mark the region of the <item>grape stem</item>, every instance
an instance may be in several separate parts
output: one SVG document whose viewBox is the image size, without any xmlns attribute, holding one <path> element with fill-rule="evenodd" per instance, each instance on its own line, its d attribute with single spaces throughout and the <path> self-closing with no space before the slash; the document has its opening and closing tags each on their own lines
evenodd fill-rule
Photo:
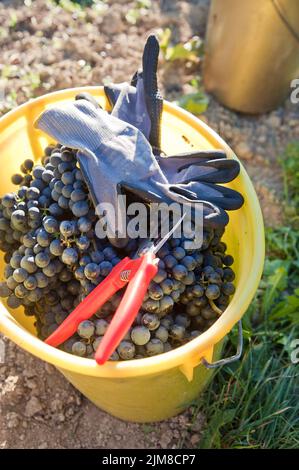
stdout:
<svg viewBox="0 0 299 470">
<path fill-rule="evenodd" d="M 209 303 L 212 309 L 220 316 L 223 312 L 219 307 L 217 307 L 213 300 L 209 299 Z"/>
</svg>

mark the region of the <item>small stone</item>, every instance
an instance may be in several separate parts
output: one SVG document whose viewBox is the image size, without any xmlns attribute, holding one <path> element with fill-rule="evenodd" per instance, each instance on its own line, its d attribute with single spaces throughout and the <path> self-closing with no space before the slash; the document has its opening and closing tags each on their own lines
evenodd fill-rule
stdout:
<svg viewBox="0 0 299 470">
<path fill-rule="evenodd" d="M 257 140 L 259 143 L 263 144 L 267 142 L 267 138 L 266 135 L 260 135 Z"/>
<path fill-rule="evenodd" d="M 194 446 L 198 445 L 198 444 L 200 441 L 200 436 L 197 434 L 193 434 L 190 439 L 191 444 Z"/>
<path fill-rule="evenodd" d="M 172 433 L 166 432 L 164 432 L 160 440 L 160 444 L 162 449 L 168 449 L 171 442 L 172 438 Z"/>
<path fill-rule="evenodd" d="M 27 403 L 25 409 L 25 416 L 30 417 L 32 417 L 42 411 L 42 407 L 40 402 L 37 397 L 32 396 L 30 399 Z"/>
<path fill-rule="evenodd" d="M 23 370 L 23 375 L 28 378 L 32 378 L 36 376 L 37 376 L 37 374 L 35 370 L 32 368 L 28 367 Z"/>
<path fill-rule="evenodd" d="M 253 155 L 253 153 L 251 149 L 248 144 L 244 142 L 239 142 L 235 147 L 235 152 L 238 157 L 246 159 L 251 159 Z"/>
<path fill-rule="evenodd" d="M 268 117 L 268 121 L 269 125 L 275 128 L 277 128 L 281 126 L 281 118 L 275 115 Z"/>
<path fill-rule="evenodd" d="M 37 382 L 35 380 L 31 379 L 27 380 L 26 381 L 26 386 L 32 390 L 36 390 L 37 388 Z"/>
<path fill-rule="evenodd" d="M 38 449 L 47 449 L 48 448 L 48 444 L 46 442 L 42 442 L 38 447 Z"/>
<path fill-rule="evenodd" d="M 19 419 L 17 413 L 13 412 L 11 412 L 7 414 L 7 426 L 9 429 L 16 428 L 19 424 Z"/>
<path fill-rule="evenodd" d="M 59 413 L 57 417 L 57 421 L 60 422 L 60 423 L 65 421 L 65 417 L 63 413 Z"/>
<path fill-rule="evenodd" d="M 44 368 L 45 366 L 45 372 L 46 370 L 47 374 L 53 374 L 55 370 L 55 369 L 51 364 L 45 363 Z"/>
</svg>

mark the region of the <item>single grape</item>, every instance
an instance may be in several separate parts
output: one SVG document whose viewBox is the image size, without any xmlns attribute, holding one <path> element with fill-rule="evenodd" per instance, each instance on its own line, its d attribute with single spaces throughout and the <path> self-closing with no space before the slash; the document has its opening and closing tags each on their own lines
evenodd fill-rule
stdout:
<svg viewBox="0 0 299 470">
<path fill-rule="evenodd" d="M 206 288 L 205 293 L 205 294 L 208 299 L 213 300 L 217 299 L 220 295 L 220 289 L 218 285 L 216 284 L 211 284 Z"/>
<path fill-rule="evenodd" d="M 168 331 L 169 330 L 171 326 L 174 322 L 173 317 L 170 315 L 166 315 L 166 316 L 162 318 L 160 324 L 161 322 L 161 325 L 165 327 Z"/>
<path fill-rule="evenodd" d="M 89 206 L 87 201 L 86 200 L 82 200 L 82 201 L 75 202 L 73 206 L 72 205 L 72 210 L 73 214 L 77 217 L 82 217 L 87 215 L 89 211 Z"/>
<path fill-rule="evenodd" d="M 37 288 L 37 281 L 35 276 L 31 275 L 26 278 L 24 282 L 24 287 L 28 290 L 33 290 Z"/>
<path fill-rule="evenodd" d="M 188 270 L 187 269 L 184 265 L 180 264 L 177 264 L 173 269 L 172 271 L 174 278 L 180 281 L 184 279 L 188 274 Z"/>
<path fill-rule="evenodd" d="M 226 266 L 230 266 L 234 263 L 234 259 L 231 255 L 227 255 L 225 256 L 224 256 L 223 260 L 223 264 Z"/>
<path fill-rule="evenodd" d="M 38 200 L 38 199 L 40 195 L 40 190 L 38 188 L 34 187 L 29 187 L 26 193 L 26 197 L 28 201 L 32 200 Z"/>
<path fill-rule="evenodd" d="M 205 292 L 204 288 L 199 284 L 195 284 L 195 285 L 191 287 L 191 292 L 193 297 L 199 298 L 203 296 Z"/>
<path fill-rule="evenodd" d="M 14 295 L 15 294 L 11 294 L 8 298 L 7 300 L 7 304 L 9 308 L 15 309 L 21 306 L 22 302 L 22 300 Z"/>
<path fill-rule="evenodd" d="M 90 253 L 91 260 L 95 263 L 99 264 L 100 263 L 103 261 L 104 261 L 104 256 L 102 252 L 98 250 Z"/>
<path fill-rule="evenodd" d="M 49 210 L 50 214 L 56 217 L 61 217 L 63 215 L 63 211 L 57 203 L 54 203 L 49 206 Z"/>
<path fill-rule="evenodd" d="M 114 257 L 115 259 L 116 254 L 114 249 L 112 248 L 114 247 L 105 247 L 102 252 L 105 258 L 105 260 L 112 261 Z"/>
<path fill-rule="evenodd" d="M 83 190 L 79 189 L 74 189 L 71 194 L 71 197 L 70 197 L 73 202 L 77 202 L 86 199 L 86 194 Z"/>
<path fill-rule="evenodd" d="M 83 320 L 78 326 L 77 330 L 78 334 L 81 338 L 88 339 L 89 339 L 94 335 L 95 331 L 95 326 L 92 321 L 87 320 Z"/>
<path fill-rule="evenodd" d="M 76 240 L 76 244 L 81 251 L 85 251 L 89 248 L 90 244 L 90 241 L 88 237 L 83 235 Z"/>
<path fill-rule="evenodd" d="M 51 254 L 55 256 L 61 256 L 64 250 L 64 246 L 60 239 L 54 239 L 50 244 L 49 249 Z"/>
<path fill-rule="evenodd" d="M 161 269 L 159 269 L 157 273 L 153 279 L 153 281 L 157 283 L 158 284 L 162 283 L 167 277 L 167 272 L 165 270 Z"/>
<path fill-rule="evenodd" d="M 84 269 L 84 273 L 87 279 L 92 280 L 94 280 L 98 278 L 101 273 L 100 268 L 100 266 L 95 263 L 90 263 L 86 265 Z"/>
<path fill-rule="evenodd" d="M 35 275 L 36 281 L 37 279 L 37 284 L 38 288 L 44 288 L 48 286 L 49 282 L 49 278 L 42 272 L 36 272 Z"/>
<path fill-rule="evenodd" d="M 163 343 L 160 339 L 156 338 L 153 338 L 145 345 L 147 353 L 150 356 L 152 356 L 160 354 L 164 352 L 164 348 Z"/>
<path fill-rule="evenodd" d="M 20 285 L 17 285 L 14 291 L 15 296 L 21 299 L 25 298 L 28 294 L 28 290 L 25 288 L 23 284 L 18 284 Z"/>
<path fill-rule="evenodd" d="M 4 195 L 1 200 L 2 205 L 6 208 L 12 208 L 14 205 L 16 201 L 16 199 L 14 193 L 8 193 Z"/>
<path fill-rule="evenodd" d="M 113 265 L 108 261 L 103 261 L 99 264 L 100 272 L 101 276 L 105 277 L 108 276 L 113 268 Z"/>
<path fill-rule="evenodd" d="M 188 271 L 192 271 L 196 268 L 197 264 L 195 258 L 192 256 L 186 255 L 181 261 L 182 264 L 186 267 Z"/>
<path fill-rule="evenodd" d="M 75 234 L 76 230 L 76 223 L 73 221 L 62 221 L 60 224 L 59 229 L 62 235 L 67 238 L 72 236 Z"/>
<path fill-rule="evenodd" d="M 172 297 L 170 296 L 164 296 L 160 301 L 159 311 L 159 315 L 165 315 L 170 312 L 172 311 L 174 305 L 174 301 Z M 173 292 L 172 293 L 173 295 Z"/>
<path fill-rule="evenodd" d="M 24 256 L 22 259 L 20 264 L 22 268 L 31 274 L 35 273 L 37 271 L 37 267 L 35 263 L 35 258 L 32 256 Z"/>
<path fill-rule="evenodd" d="M 13 273 L 13 277 L 16 282 L 21 283 L 25 281 L 28 276 L 28 272 L 24 269 L 20 267 L 20 268 L 15 269 Z"/>
<path fill-rule="evenodd" d="M 62 260 L 65 264 L 70 266 L 76 264 L 76 263 L 78 260 L 78 253 L 76 249 L 72 248 L 67 248 L 63 251 L 62 256 Z"/>
<path fill-rule="evenodd" d="M 230 282 L 225 282 L 227 283 L 223 283 L 221 289 L 224 294 L 228 296 L 233 295 L 235 291 L 235 289 L 234 285 Z"/>
<path fill-rule="evenodd" d="M 184 326 L 174 323 L 170 328 L 170 335 L 173 339 L 177 340 L 181 340 L 184 338 L 186 331 Z"/>
<path fill-rule="evenodd" d="M 92 227 L 92 223 L 91 222 L 88 218 L 84 217 L 80 217 L 78 221 L 78 228 L 81 233 L 86 233 L 90 231 Z"/>
<path fill-rule="evenodd" d="M 133 358 L 135 354 L 135 348 L 134 344 L 130 341 L 126 341 L 126 340 L 120 343 L 117 349 L 117 353 L 118 353 L 121 359 L 125 360 L 129 360 Z"/>
<path fill-rule="evenodd" d="M 106 332 L 108 328 L 109 324 L 105 319 L 98 319 L 96 320 L 95 321 L 95 334 L 98 336 L 103 336 Z"/>
<path fill-rule="evenodd" d="M 232 282 L 235 278 L 235 275 L 232 269 L 228 267 L 225 267 L 223 271 L 223 280 L 228 282 Z"/>
<path fill-rule="evenodd" d="M 102 341 L 103 337 L 104 336 L 100 336 L 98 337 L 93 341 L 92 345 L 95 352 L 96 352 L 99 346 L 101 341 Z"/>
<path fill-rule="evenodd" d="M 56 266 L 54 262 L 52 260 L 48 265 L 43 268 L 42 269 L 43 274 L 50 278 L 55 276 L 57 273 Z"/>
<path fill-rule="evenodd" d="M 44 171 L 44 167 L 40 165 L 37 165 L 33 167 L 33 169 L 32 173 L 34 178 L 37 179 L 41 179 L 42 177 L 42 175 Z"/>
<path fill-rule="evenodd" d="M 42 179 L 45 183 L 49 184 L 50 182 L 54 177 L 53 171 L 49 170 L 44 170 L 42 174 Z"/>
<path fill-rule="evenodd" d="M 43 226 L 46 232 L 50 233 L 48 234 L 52 234 L 59 231 L 59 224 L 57 220 L 52 216 L 48 216 L 43 219 Z"/>
<path fill-rule="evenodd" d="M 58 198 L 58 204 L 61 209 L 67 210 L 69 207 L 69 200 L 65 197 L 62 195 Z"/>
<path fill-rule="evenodd" d="M 23 176 L 20 174 L 14 174 L 13 176 L 12 174 L 11 180 L 14 185 L 21 185 L 23 181 Z"/>
<path fill-rule="evenodd" d="M 158 329 L 155 332 L 155 337 L 157 338 L 164 343 L 167 342 L 169 334 L 168 335 L 168 331 L 166 327 L 162 325 L 160 325 Z"/>
<path fill-rule="evenodd" d="M 0 297 L 4 298 L 8 297 L 11 293 L 11 291 L 7 285 L 6 282 L 0 282 Z"/>
<path fill-rule="evenodd" d="M 154 282 L 152 282 L 149 287 L 148 293 L 149 293 L 150 298 L 154 300 L 158 300 L 162 299 L 164 294 L 162 289 L 159 285 Z"/>
<path fill-rule="evenodd" d="M 15 252 L 11 258 L 10 260 L 10 264 L 12 268 L 16 269 L 20 267 L 21 260 L 23 256 L 18 252 Z"/>
<path fill-rule="evenodd" d="M 160 326 L 160 322 L 159 317 L 155 314 L 149 313 L 145 313 L 142 317 L 142 324 L 147 327 L 150 331 L 154 331 L 155 330 Z"/>
<path fill-rule="evenodd" d="M 134 344 L 137 345 L 145 345 L 150 340 L 151 336 L 149 329 L 144 326 L 140 325 L 142 326 L 137 326 L 132 329 L 131 334 L 131 338 Z"/>
<path fill-rule="evenodd" d="M 67 184 L 69 185 L 65 185 L 62 189 L 62 194 L 65 198 L 70 199 L 72 193 L 74 189 L 72 184 Z"/>
<path fill-rule="evenodd" d="M 49 234 L 43 229 L 39 229 L 41 230 L 38 230 L 36 239 L 37 239 L 38 244 L 43 247 L 48 247 L 50 244 L 51 239 L 50 238 Z"/>
<path fill-rule="evenodd" d="M 75 341 L 77 342 L 73 343 L 72 348 L 71 346 L 72 353 L 81 357 L 84 357 L 86 353 L 86 346 L 83 342 L 79 341 Z"/>
<path fill-rule="evenodd" d="M 73 172 L 71 171 L 66 171 L 62 174 L 61 179 L 61 180 L 65 185 L 69 185 L 74 183 L 75 177 Z M 59 164 L 60 167 L 59 170 L 61 167 Z"/>
<path fill-rule="evenodd" d="M 164 295 L 169 295 L 174 289 L 174 283 L 172 279 L 166 279 L 161 283 L 161 287 L 163 291 Z"/>
</svg>

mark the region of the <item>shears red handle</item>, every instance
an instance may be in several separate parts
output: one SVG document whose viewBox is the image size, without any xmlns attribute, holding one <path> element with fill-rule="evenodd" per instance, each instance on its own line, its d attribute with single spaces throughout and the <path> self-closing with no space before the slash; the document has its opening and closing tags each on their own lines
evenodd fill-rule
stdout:
<svg viewBox="0 0 299 470">
<path fill-rule="evenodd" d="M 133 260 L 127 257 L 120 261 L 112 270 L 102 283 L 97 286 L 75 309 L 57 329 L 44 341 L 49 345 L 56 347 L 64 342 L 77 331 L 78 326 L 83 320 L 87 320 L 99 310 L 115 293 L 121 289 L 128 283 L 128 287 L 100 344 L 95 356 L 96 361 L 100 364 L 104 364 L 109 358 L 129 329 L 138 313 L 141 307 L 145 294 L 150 283 L 156 274 L 158 269 L 157 264 L 158 260 L 153 252 L 149 252 L 141 257 Z"/>
<path fill-rule="evenodd" d="M 129 284 L 127 289 L 99 346 L 96 352 L 95 358 L 98 364 L 103 364 L 108 360 L 123 338 L 129 329 L 137 315 L 142 305 L 144 297 L 150 283 L 157 273 L 159 260 L 156 256 L 156 254 L 181 223 L 186 214 L 185 213 L 160 242 L 156 245 L 152 244 L 151 247 L 144 247 L 148 250 L 141 255 L 142 250 L 137 252 L 139 257 L 135 259 L 125 258 L 116 265 L 102 283 L 97 286 L 75 309 L 58 328 L 55 332 L 50 335 L 45 342 L 49 345 L 56 346 L 60 345 L 76 332 L 80 323 L 94 315 L 111 297 L 127 283 Z"/>
</svg>

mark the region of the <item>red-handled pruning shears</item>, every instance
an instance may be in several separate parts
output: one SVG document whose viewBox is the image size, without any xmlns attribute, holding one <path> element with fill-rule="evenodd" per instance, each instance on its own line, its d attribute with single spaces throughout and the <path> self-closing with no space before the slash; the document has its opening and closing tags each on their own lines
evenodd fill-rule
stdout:
<svg viewBox="0 0 299 470">
<path fill-rule="evenodd" d="M 98 364 L 104 364 L 110 357 L 129 329 L 137 315 L 142 305 L 144 297 L 150 283 L 157 273 L 158 269 L 157 265 L 159 260 L 155 255 L 174 232 L 181 223 L 185 215 L 178 221 L 167 235 L 157 244 L 153 243 L 146 247 L 142 251 L 138 250 L 136 259 L 124 258 L 113 268 L 111 272 L 75 309 L 54 332 L 44 341 L 49 345 L 56 347 L 63 343 L 76 332 L 79 325 L 83 320 L 87 320 L 92 316 L 118 291 L 123 288 L 127 282 L 128 286 L 108 328 L 95 354 L 95 359 Z"/>
</svg>

